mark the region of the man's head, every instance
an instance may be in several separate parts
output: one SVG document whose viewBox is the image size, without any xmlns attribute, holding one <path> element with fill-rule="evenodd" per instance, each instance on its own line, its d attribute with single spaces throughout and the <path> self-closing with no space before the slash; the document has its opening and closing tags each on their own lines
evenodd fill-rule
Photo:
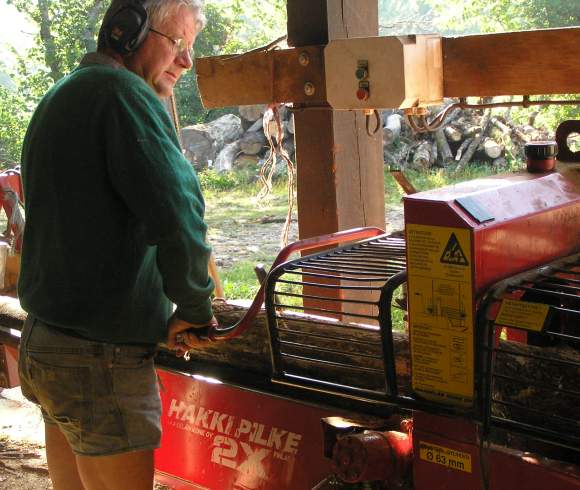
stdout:
<svg viewBox="0 0 580 490">
<path fill-rule="evenodd" d="M 114 0 L 105 15 L 99 34 L 98 50 L 112 56 L 127 68 L 143 78 L 161 98 L 171 95 L 175 84 L 183 72 L 192 67 L 192 46 L 198 33 L 205 26 L 205 18 L 202 12 L 201 0 Z"/>
</svg>

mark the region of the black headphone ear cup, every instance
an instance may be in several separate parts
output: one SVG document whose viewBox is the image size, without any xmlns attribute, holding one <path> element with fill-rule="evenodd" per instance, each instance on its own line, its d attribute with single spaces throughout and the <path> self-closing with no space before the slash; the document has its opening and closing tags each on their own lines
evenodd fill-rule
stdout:
<svg viewBox="0 0 580 490">
<path fill-rule="evenodd" d="M 135 51 L 141 45 L 148 33 L 149 29 L 149 24 L 147 12 L 139 2 L 131 2 L 118 10 L 107 23 L 106 36 L 106 40 L 107 46 L 119 54 L 124 55 Z"/>
</svg>

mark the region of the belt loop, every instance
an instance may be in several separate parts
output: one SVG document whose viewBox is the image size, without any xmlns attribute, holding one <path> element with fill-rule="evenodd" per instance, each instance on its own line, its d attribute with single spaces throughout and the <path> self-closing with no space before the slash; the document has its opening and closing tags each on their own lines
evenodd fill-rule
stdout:
<svg viewBox="0 0 580 490">
<path fill-rule="evenodd" d="M 37 320 L 35 317 L 30 314 L 28 314 L 24 322 L 23 327 L 21 333 L 20 345 L 21 349 L 26 348 L 34 326 Z"/>
</svg>

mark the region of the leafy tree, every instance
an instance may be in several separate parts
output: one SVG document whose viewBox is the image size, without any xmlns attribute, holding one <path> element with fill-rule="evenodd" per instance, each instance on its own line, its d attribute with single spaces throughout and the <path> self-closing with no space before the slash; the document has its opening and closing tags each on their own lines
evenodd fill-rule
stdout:
<svg viewBox="0 0 580 490">
<path fill-rule="evenodd" d="M 388 36 L 397 35 L 432 33 L 438 31 L 434 24 L 434 15 L 431 6 L 424 0 L 379 0 L 379 34 Z"/>
<path fill-rule="evenodd" d="M 546 28 L 553 28 L 580 25 L 580 3 L 567 0 L 428 0 L 436 14 L 436 21 L 443 31 L 457 33 L 518 31 Z M 580 107 L 572 106 L 546 106 L 539 108 L 536 120 L 537 125 L 553 131 L 560 122 L 567 119 L 580 119 Z M 529 115 L 530 109 L 512 110 L 511 115 L 517 122 L 523 122 Z M 577 96 L 567 98 L 577 99 Z M 551 97 L 537 97 L 546 99 Z"/>
<path fill-rule="evenodd" d="M 0 168 L 12 167 L 19 162 L 21 143 L 25 132 L 28 119 L 28 112 L 24 98 L 15 91 L 0 85 Z"/>
<path fill-rule="evenodd" d="M 6 0 L 29 18 L 38 26 L 38 38 L 35 47 L 27 51 L 24 56 L 19 56 L 16 70 L 9 76 L 18 89 L 17 95 L 4 87 L 8 83 L 5 75 L 1 77 L 4 89 L 0 103 L 0 120 L 2 124 L 0 135 L 0 150 L 12 159 L 18 160 L 19 146 L 31 113 L 38 101 L 51 85 L 73 70 L 86 52 L 95 50 L 97 33 L 103 16 L 110 2 L 104 0 Z M 285 31 L 285 0 L 231 0 L 227 2 L 206 2 L 205 12 L 208 19 L 207 27 L 200 35 L 196 45 L 198 55 L 205 56 L 241 52 L 267 42 Z M 180 82 L 176 89 L 177 107 L 184 125 L 203 121 L 217 114 L 203 109 L 200 101 L 194 73 L 188 73 Z"/>
<path fill-rule="evenodd" d="M 230 54 L 243 52 L 266 44 L 284 35 L 286 31 L 286 0 L 231 0 L 227 3 L 207 3 L 204 10 L 207 18 L 207 26 L 200 34 L 196 42 L 196 56 L 214 56 L 222 54 Z M 195 69 L 183 76 L 176 87 L 176 100 L 181 124 L 185 125 L 209 121 L 224 113 L 235 111 L 235 108 L 224 108 L 209 110 L 203 108 L 196 81 Z"/>
<path fill-rule="evenodd" d="M 513 31 L 571 26 L 580 24 L 580 3 L 568 0 L 432 0 L 428 0 L 448 28 L 456 30 L 473 31 L 473 25 L 477 24 L 482 32 L 494 32 Z"/>
</svg>

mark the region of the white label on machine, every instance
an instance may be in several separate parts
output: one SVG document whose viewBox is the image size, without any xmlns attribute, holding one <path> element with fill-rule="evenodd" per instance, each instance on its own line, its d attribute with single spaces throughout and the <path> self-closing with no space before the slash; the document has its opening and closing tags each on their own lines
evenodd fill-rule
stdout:
<svg viewBox="0 0 580 490">
<path fill-rule="evenodd" d="M 468 453 L 436 445 L 423 442 L 419 442 L 419 453 L 420 459 L 426 461 L 444 466 L 448 468 L 470 473 L 472 472 L 471 461 L 471 455 Z"/>
<path fill-rule="evenodd" d="M 427 398 L 454 403 L 470 403 L 473 397 L 474 383 L 472 267 L 470 230 L 465 229 L 408 224 L 406 229 L 408 261 L 408 292 L 412 369 L 412 385 L 414 390 Z"/>
</svg>

